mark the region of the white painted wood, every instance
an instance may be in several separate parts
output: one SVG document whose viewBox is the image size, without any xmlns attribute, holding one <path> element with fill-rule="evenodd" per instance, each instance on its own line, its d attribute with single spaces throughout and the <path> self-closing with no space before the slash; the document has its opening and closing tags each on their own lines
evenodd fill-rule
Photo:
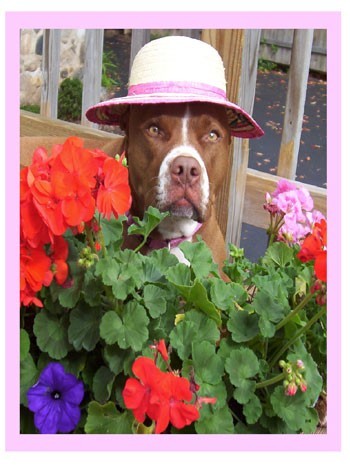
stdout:
<svg viewBox="0 0 350 467">
<path fill-rule="evenodd" d="M 290 68 L 289 72 L 287 96 L 282 136 L 277 173 L 278 176 L 287 178 L 293 180 L 295 179 L 297 166 L 304 111 L 309 71 L 311 54 L 313 35 L 313 29 L 301 29 L 294 31 L 294 35 Z"/>
<path fill-rule="evenodd" d="M 42 81 L 41 96 L 40 115 L 51 118 L 57 118 L 58 89 L 59 85 L 60 65 L 60 53 L 61 29 L 46 29 L 43 34 L 43 48 L 42 71 Z"/>
<path fill-rule="evenodd" d="M 99 102 L 100 102 L 103 52 L 103 45 L 104 29 L 87 29 L 85 35 L 85 60 L 83 84 L 82 107 L 82 112 L 81 123 L 86 126 L 95 127 L 96 125 L 88 121 L 85 115 L 86 110 L 91 106 Z"/>
</svg>

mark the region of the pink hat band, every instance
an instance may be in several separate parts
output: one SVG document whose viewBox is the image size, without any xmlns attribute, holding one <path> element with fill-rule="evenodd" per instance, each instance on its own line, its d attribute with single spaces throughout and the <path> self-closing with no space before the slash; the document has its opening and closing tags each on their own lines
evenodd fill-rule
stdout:
<svg viewBox="0 0 350 467">
<path fill-rule="evenodd" d="M 227 100 L 226 89 L 225 71 L 221 57 L 215 49 L 208 44 L 202 41 L 182 36 L 168 36 L 150 42 L 140 49 L 134 60 L 131 70 L 127 96 L 114 98 L 93 106 L 87 110 L 86 115 L 88 119 L 94 123 L 116 125 L 120 124 L 120 118 L 127 110 L 129 106 L 151 104 L 169 104 L 199 102 L 207 102 L 225 107 L 232 136 L 247 138 L 253 138 L 261 136 L 265 133 L 249 114 L 239 106 Z"/>
<path fill-rule="evenodd" d="M 197 95 L 201 97 L 215 97 L 227 100 L 226 99 L 226 93 L 222 89 L 202 83 L 186 82 L 188 81 L 180 82 L 171 81 L 169 82 L 156 82 L 132 85 L 128 88 L 128 96 L 145 95 L 153 94 L 154 96 L 162 93 L 179 94 Z"/>
</svg>

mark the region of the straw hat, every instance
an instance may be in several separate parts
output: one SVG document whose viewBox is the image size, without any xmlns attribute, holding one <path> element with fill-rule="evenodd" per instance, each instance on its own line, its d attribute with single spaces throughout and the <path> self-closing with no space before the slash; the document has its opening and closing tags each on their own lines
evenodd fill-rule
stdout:
<svg viewBox="0 0 350 467">
<path fill-rule="evenodd" d="M 117 125 L 120 120 L 120 116 L 132 105 L 171 103 L 204 102 L 217 104 L 226 108 L 232 136 L 250 138 L 262 136 L 264 132 L 249 114 L 237 105 L 228 101 L 226 97 L 226 88 L 225 71 L 221 57 L 213 47 L 202 41 L 182 36 L 169 36 L 149 42 L 139 51 L 134 60 L 131 71 L 127 96 L 111 99 L 93 106 L 87 110 L 86 115 L 89 120 L 95 123 Z"/>
</svg>

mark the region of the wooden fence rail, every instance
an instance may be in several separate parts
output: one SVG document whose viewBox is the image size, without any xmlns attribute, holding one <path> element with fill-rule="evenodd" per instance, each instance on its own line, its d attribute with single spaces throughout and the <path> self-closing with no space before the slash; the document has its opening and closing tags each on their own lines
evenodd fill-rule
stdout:
<svg viewBox="0 0 350 467">
<path fill-rule="evenodd" d="M 262 208 L 265 193 L 274 191 L 276 183 L 280 177 L 288 178 L 294 181 L 299 148 L 302 120 L 304 108 L 313 34 L 313 30 L 295 30 L 294 34 L 292 58 L 290 69 L 286 107 L 277 176 L 254 170 L 248 168 L 249 140 L 234 138 L 232 145 L 230 159 L 230 169 L 217 203 L 218 220 L 228 243 L 240 244 L 242 222 L 258 227 L 266 228 L 268 224 L 268 215 Z M 21 110 L 21 137 L 69 136 L 73 134 L 94 140 L 104 138 L 107 142 L 119 137 L 95 128 L 87 128 L 88 123 L 84 116 L 86 108 L 99 101 L 101 77 L 103 45 L 103 30 L 86 30 L 86 60 L 84 73 L 82 125 L 75 125 L 57 120 L 57 99 L 59 68 L 57 68 L 59 53 L 60 30 L 45 31 L 44 40 L 43 75 L 41 117 Z M 222 56 L 227 75 L 227 93 L 228 99 L 235 102 L 253 115 L 260 36 L 260 30 L 202 30 L 201 39 L 213 45 Z M 316 208 L 326 215 L 326 189 L 295 182 L 299 186 L 307 187 L 314 199 Z M 132 58 L 150 37 L 149 31 L 136 30 L 132 31 Z M 198 30 L 186 30 L 184 34 L 198 38 Z M 29 154 L 25 154 L 21 163 L 25 164 Z"/>
</svg>

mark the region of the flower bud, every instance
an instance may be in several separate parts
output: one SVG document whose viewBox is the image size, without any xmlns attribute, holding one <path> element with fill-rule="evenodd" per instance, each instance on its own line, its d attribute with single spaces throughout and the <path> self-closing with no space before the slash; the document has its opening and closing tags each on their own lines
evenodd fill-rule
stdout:
<svg viewBox="0 0 350 467">
<path fill-rule="evenodd" d="M 293 382 L 291 382 L 287 387 L 285 391 L 285 395 L 290 396 L 294 396 L 296 394 L 297 390 L 297 385 Z"/>
<path fill-rule="evenodd" d="M 296 363 L 296 365 L 298 369 L 303 370 L 305 369 L 305 366 L 302 360 L 300 359 L 298 359 Z"/>
</svg>

